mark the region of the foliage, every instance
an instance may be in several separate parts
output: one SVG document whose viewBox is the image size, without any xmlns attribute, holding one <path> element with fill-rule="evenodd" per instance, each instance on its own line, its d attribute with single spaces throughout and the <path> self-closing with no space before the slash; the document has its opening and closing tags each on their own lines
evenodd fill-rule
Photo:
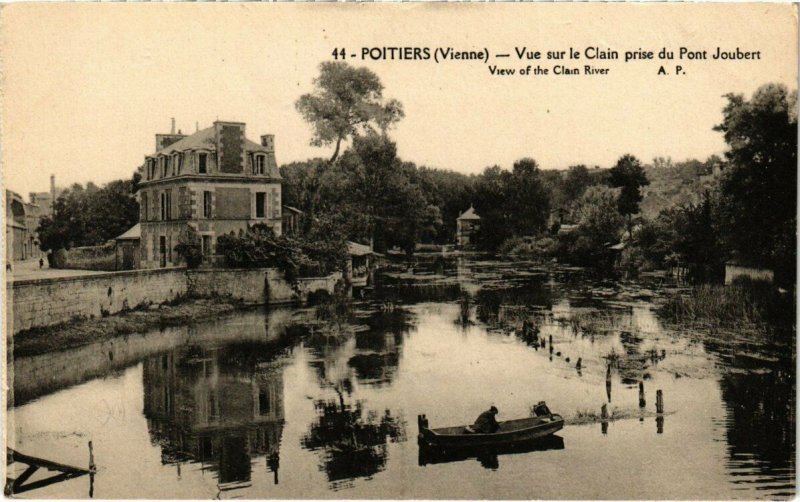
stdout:
<svg viewBox="0 0 800 502">
<path fill-rule="evenodd" d="M 617 191 L 608 187 L 594 186 L 586 190 L 574 207 L 570 216 L 572 220 L 577 222 L 577 227 L 575 231 L 559 237 L 559 256 L 574 264 L 604 267 L 610 267 L 613 255 L 609 247 L 619 241 L 619 235 L 623 225 L 623 218 L 617 211 Z"/>
<path fill-rule="evenodd" d="M 758 88 L 748 102 L 743 95 L 729 94 L 725 96 L 728 102 L 723 111 L 723 122 L 714 128 L 723 133 L 729 148 L 725 155 L 728 163 L 721 180 L 720 217 L 721 239 L 726 249 L 742 260 L 776 268 L 776 280 L 786 285 L 794 284 L 795 279 L 797 160 L 797 105 L 796 94 L 780 84 L 768 84 Z"/>
<path fill-rule="evenodd" d="M 693 288 L 689 294 L 674 294 L 661 309 L 661 315 L 674 322 L 687 323 L 697 323 L 714 326 L 733 327 L 749 324 L 757 324 L 775 319 L 790 326 L 794 319 L 794 308 L 790 295 L 781 295 L 768 283 L 749 280 L 742 280 L 726 286 L 706 284 Z"/>
<path fill-rule="evenodd" d="M 376 129 L 385 132 L 389 126 L 398 121 L 404 116 L 402 105 L 396 100 L 383 101 L 383 86 L 376 74 L 365 67 L 355 68 L 343 62 L 325 62 L 320 65 L 320 74 L 314 81 L 315 91 L 310 94 L 305 94 L 299 98 L 295 105 L 305 120 L 313 126 L 314 134 L 311 143 L 314 147 L 335 144 L 335 150 L 330 160 L 332 164 L 339 154 L 342 141 L 356 134 L 373 133 Z"/>
<path fill-rule="evenodd" d="M 323 222 L 306 238 L 297 239 L 284 236 L 276 236 L 271 227 L 261 224 L 254 225 L 241 235 L 228 234 L 219 236 L 217 242 L 217 252 L 224 257 L 227 265 L 235 267 L 250 268 L 275 267 L 283 273 L 287 281 L 294 284 L 299 277 L 323 276 L 343 269 L 347 255 L 346 243 L 339 232 L 335 232 L 328 222 Z"/>
<path fill-rule="evenodd" d="M 640 161 L 635 157 L 627 153 L 621 157 L 610 171 L 609 180 L 610 186 L 621 189 L 618 199 L 618 210 L 621 215 L 628 217 L 628 229 L 630 235 L 632 232 L 632 215 L 639 213 L 639 205 L 642 200 L 641 187 L 648 185 L 649 182 Z"/>
<path fill-rule="evenodd" d="M 478 179 L 474 189 L 475 207 L 476 211 L 481 218 L 481 224 L 477 234 L 478 246 L 487 251 L 496 251 L 503 242 L 513 236 L 536 235 L 544 230 L 549 216 L 550 196 L 542 179 L 538 164 L 532 158 L 524 158 L 515 162 L 511 172 L 504 170 L 497 166 L 487 168 Z"/>
<path fill-rule="evenodd" d="M 201 240 L 199 235 L 194 228 L 187 226 L 181 233 L 178 239 L 178 243 L 174 248 L 175 251 L 185 262 L 188 268 L 197 268 L 202 262 L 203 257 L 202 250 Z"/>
<path fill-rule="evenodd" d="M 37 230 L 40 240 L 40 248 L 44 251 L 48 251 L 81 246 L 91 246 L 101 244 L 123 233 L 139 221 L 139 205 L 131 193 L 132 181 L 118 180 L 109 183 L 100 189 L 90 182 L 85 188 L 79 184 L 75 184 L 64 192 L 55 202 L 53 216 L 46 216 L 41 219 Z"/>
</svg>

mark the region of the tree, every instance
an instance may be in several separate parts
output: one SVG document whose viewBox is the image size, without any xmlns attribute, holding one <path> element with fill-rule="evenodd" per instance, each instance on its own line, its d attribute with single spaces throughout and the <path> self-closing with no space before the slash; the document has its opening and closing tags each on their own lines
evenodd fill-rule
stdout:
<svg viewBox="0 0 800 502">
<path fill-rule="evenodd" d="M 123 233 L 139 221 L 139 205 L 131 193 L 132 180 L 116 180 L 100 188 L 89 182 L 85 188 L 79 184 L 75 184 L 67 190 L 55 201 L 53 216 L 42 217 L 37 231 L 40 238 L 40 248 L 44 251 L 56 250 L 78 246 L 89 246 L 101 244 Z"/>
<path fill-rule="evenodd" d="M 642 200 L 641 187 L 649 185 L 649 181 L 639 160 L 630 154 L 626 154 L 621 157 L 610 171 L 609 184 L 613 187 L 622 188 L 618 198 L 618 212 L 622 215 L 627 217 L 629 236 L 632 236 L 632 215 L 639 213 L 639 205 Z"/>
<path fill-rule="evenodd" d="M 325 62 L 320 65 L 320 75 L 314 80 L 315 92 L 301 96 L 295 104 L 297 110 L 302 114 L 303 118 L 313 126 L 314 133 L 310 144 L 314 146 L 324 146 L 335 144 L 335 149 L 329 163 L 333 163 L 339 155 L 341 142 L 354 135 L 379 131 L 384 132 L 393 124 L 401 119 L 404 115 L 401 103 L 396 100 L 383 101 L 383 87 L 377 75 L 367 68 L 355 68 L 343 62 Z"/>
<path fill-rule="evenodd" d="M 563 189 L 566 201 L 574 201 L 581 197 L 585 191 L 592 183 L 590 173 L 588 169 L 584 164 L 578 165 L 570 166 L 567 173 Z"/>
<path fill-rule="evenodd" d="M 539 234 L 545 227 L 548 219 L 550 206 L 549 195 L 542 182 L 538 164 L 533 158 L 523 158 L 514 163 L 509 184 L 506 188 L 508 195 L 505 202 L 508 206 L 508 213 L 513 215 L 510 219 L 511 228 L 513 233 L 518 236 Z"/>
<path fill-rule="evenodd" d="M 567 260 L 579 265 L 587 265 L 602 268 L 608 268 L 612 262 L 612 253 L 608 246 L 617 242 L 619 233 L 623 226 L 623 218 L 617 210 L 618 204 L 617 190 L 602 186 L 593 186 L 588 188 L 574 206 L 571 215 L 571 220 L 577 222 L 577 229 L 573 232 L 560 237 L 562 249 L 561 253 Z"/>
<path fill-rule="evenodd" d="M 749 101 L 740 94 L 725 94 L 728 103 L 723 110 L 723 121 L 713 129 L 723 133 L 729 149 L 725 154 L 728 164 L 723 172 L 720 187 L 720 223 L 723 242 L 728 252 L 756 265 L 775 267 L 777 281 L 785 285 L 793 285 L 795 280 L 797 161 L 797 103 L 796 92 L 790 92 L 782 84 L 766 84 L 757 89 Z"/>
</svg>

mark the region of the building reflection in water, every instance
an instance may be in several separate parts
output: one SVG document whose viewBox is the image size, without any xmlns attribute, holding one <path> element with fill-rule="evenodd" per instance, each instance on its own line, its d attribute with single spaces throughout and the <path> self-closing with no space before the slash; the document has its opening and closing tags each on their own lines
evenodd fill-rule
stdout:
<svg viewBox="0 0 800 502">
<path fill-rule="evenodd" d="M 284 421 L 284 393 L 281 360 L 268 354 L 275 354 L 274 347 L 256 343 L 243 343 L 213 348 L 185 346 L 145 360 L 143 372 L 144 390 L 144 411 L 152 443 L 161 445 L 163 463 L 198 462 L 215 473 L 221 486 L 247 485 L 251 478 L 251 464 L 254 458 L 265 456 L 268 468 L 275 473 L 274 480 L 278 482 L 279 450 Z M 260 359 L 253 354 L 267 354 Z"/>
</svg>

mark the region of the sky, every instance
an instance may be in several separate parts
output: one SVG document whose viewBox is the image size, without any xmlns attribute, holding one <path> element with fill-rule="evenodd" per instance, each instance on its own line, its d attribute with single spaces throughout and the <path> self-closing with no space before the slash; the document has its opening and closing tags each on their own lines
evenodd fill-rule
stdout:
<svg viewBox="0 0 800 502">
<path fill-rule="evenodd" d="M 309 146 L 312 131 L 293 106 L 300 95 L 312 91 L 320 62 L 333 60 L 332 51 L 340 47 L 357 56 L 347 62 L 372 69 L 385 85 L 384 96 L 400 100 L 407 115 L 390 133 L 403 160 L 470 174 L 495 164 L 508 168 L 518 159 L 531 156 L 545 169 L 562 169 L 578 163 L 608 167 L 627 152 L 647 162 L 658 156 L 702 159 L 726 150 L 722 135 L 711 128 L 721 121 L 726 92 L 750 94 L 762 83 L 778 81 L 797 88 L 797 23 L 795 6 L 783 4 L 349 4 L 45 3 L 2 6 L 2 169 L 4 186 L 22 194 L 48 190 L 51 173 L 59 185 L 127 179 L 155 147 L 155 133 L 169 133 L 171 116 L 184 133 L 210 126 L 215 119 L 246 122 L 247 136 L 257 142 L 261 134 L 274 133 L 278 164 L 331 154 L 334 149 Z M 490 61 L 361 60 L 363 47 L 452 47 L 459 51 L 488 49 Z M 671 49 L 707 50 L 708 60 L 658 61 L 584 60 L 587 46 L 624 51 Z M 545 52 L 575 49 L 583 55 L 580 61 L 519 61 L 514 54 L 515 46 Z M 716 48 L 760 51 L 760 60 L 714 61 L 709 58 Z M 549 69 L 547 76 L 491 76 L 488 65 L 519 69 L 531 65 Z M 552 75 L 553 66 L 582 67 L 586 64 L 610 70 L 606 75 Z M 674 65 L 684 65 L 685 75 L 674 75 Z M 656 74 L 663 63 L 669 75 Z"/>
</svg>

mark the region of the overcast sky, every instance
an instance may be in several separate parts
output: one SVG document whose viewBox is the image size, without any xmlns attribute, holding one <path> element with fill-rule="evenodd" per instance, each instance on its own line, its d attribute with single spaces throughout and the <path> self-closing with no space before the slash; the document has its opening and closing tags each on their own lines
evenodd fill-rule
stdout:
<svg viewBox="0 0 800 502">
<path fill-rule="evenodd" d="M 760 61 L 672 61 L 665 68 L 683 63 L 686 75 L 656 76 L 660 62 L 585 61 L 565 62 L 569 66 L 611 67 L 609 75 L 581 76 L 495 77 L 483 62 L 367 61 L 348 59 L 351 64 L 368 66 L 379 75 L 385 87 L 384 95 L 402 101 L 407 116 L 391 133 L 404 160 L 473 174 L 494 163 L 508 168 L 519 157 L 534 157 L 544 169 L 563 168 L 575 164 L 610 166 L 625 152 L 648 162 L 655 156 L 670 156 L 676 160 L 724 152 L 724 141 L 711 127 L 720 121 L 727 91 L 750 94 L 762 83 L 778 80 L 796 89 L 797 29 L 792 5 L 452 4 L 416 5 L 400 4 L 81 4 L 15 4 L 2 9 L 4 82 L 2 146 L 4 186 L 23 194 L 48 189 L 50 173 L 60 185 L 127 178 L 154 148 L 154 133 L 169 132 L 171 116 L 185 133 L 208 126 L 216 119 L 246 122 L 248 137 L 257 141 L 260 134 L 275 133 L 278 163 L 330 155 L 333 149 L 309 147 L 311 131 L 293 107 L 299 95 L 310 91 L 320 62 L 332 59 L 331 52 L 340 46 L 358 54 L 363 46 L 453 47 L 460 51 L 487 47 L 490 53 L 513 53 L 515 46 L 544 51 L 596 46 L 620 51 L 684 47 L 711 52 L 718 46 L 761 51 Z M 527 66 L 513 58 L 489 61 L 511 69 Z M 538 61 L 540 66 L 551 69 L 558 61 Z"/>
</svg>

